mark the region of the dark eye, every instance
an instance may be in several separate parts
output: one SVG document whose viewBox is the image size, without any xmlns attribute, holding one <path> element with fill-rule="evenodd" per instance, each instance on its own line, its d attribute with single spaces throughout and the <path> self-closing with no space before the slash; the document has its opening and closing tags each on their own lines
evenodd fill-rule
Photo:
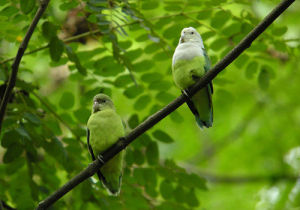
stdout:
<svg viewBox="0 0 300 210">
<path fill-rule="evenodd" d="M 98 102 L 101 103 L 105 103 L 107 101 L 104 99 L 99 99 Z"/>
<path fill-rule="evenodd" d="M 191 34 L 194 34 L 194 32 L 191 32 Z"/>
</svg>

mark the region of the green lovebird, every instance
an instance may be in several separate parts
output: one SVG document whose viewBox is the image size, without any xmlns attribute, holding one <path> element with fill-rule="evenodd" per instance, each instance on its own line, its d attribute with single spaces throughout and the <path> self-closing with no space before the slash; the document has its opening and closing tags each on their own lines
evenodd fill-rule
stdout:
<svg viewBox="0 0 300 210">
<path fill-rule="evenodd" d="M 189 92 L 184 90 L 190 87 L 210 69 L 210 61 L 204 47 L 202 39 L 199 33 L 193 27 L 189 27 L 182 30 L 180 39 L 173 56 L 172 65 L 172 71 L 175 84 L 180 88 L 187 99 L 186 102 L 192 112 L 195 116 L 197 124 L 202 128 L 204 127 L 211 127 L 213 122 L 213 111 L 212 98 L 213 88 L 212 83 L 210 83 L 199 91 L 192 97 L 189 94 Z"/>
<path fill-rule="evenodd" d="M 89 118 L 87 125 L 87 140 L 88 148 L 93 160 L 97 158 L 102 161 L 100 154 L 112 145 L 118 141 L 118 139 L 124 137 L 125 133 L 121 118 L 116 112 L 114 105 L 112 101 L 107 95 L 103 94 L 97 94 L 93 99 L 93 107 L 91 116 Z M 119 194 L 122 180 L 122 170 L 123 164 L 124 150 L 123 150 L 106 163 L 97 173 L 98 177 L 102 182 L 104 186 L 111 194 L 116 196 Z"/>
</svg>

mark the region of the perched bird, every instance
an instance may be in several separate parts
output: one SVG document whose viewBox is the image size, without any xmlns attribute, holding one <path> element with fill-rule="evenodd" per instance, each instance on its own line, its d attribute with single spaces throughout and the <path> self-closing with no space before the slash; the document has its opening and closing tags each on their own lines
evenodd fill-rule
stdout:
<svg viewBox="0 0 300 210">
<path fill-rule="evenodd" d="M 205 127 L 211 127 L 213 122 L 213 111 L 212 98 L 213 88 L 212 83 L 210 83 L 199 91 L 193 96 L 190 96 L 188 91 L 184 91 L 186 90 L 191 86 L 200 78 L 210 69 L 210 61 L 204 47 L 202 39 L 199 33 L 193 27 L 185 28 L 181 31 L 181 36 L 177 47 L 173 55 L 172 66 L 172 72 L 174 81 L 176 85 L 180 88 L 187 99 L 186 101 L 190 109 L 195 116 L 197 124 L 202 128 Z"/>
<path fill-rule="evenodd" d="M 97 94 L 93 99 L 93 107 L 91 116 L 89 118 L 87 125 L 87 140 L 88 148 L 93 160 L 97 158 L 102 161 L 100 154 L 112 145 L 118 141 L 118 139 L 124 137 L 125 131 L 120 116 L 116 113 L 114 105 L 111 99 L 107 95 L 103 94 Z M 108 161 L 97 173 L 98 177 L 102 182 L 104 186 L 111 194 L 115 196 L 119 194 L 122 180 L 122 171 L 123 163 L 124 151 L 122 151 Z"/>
</svg>

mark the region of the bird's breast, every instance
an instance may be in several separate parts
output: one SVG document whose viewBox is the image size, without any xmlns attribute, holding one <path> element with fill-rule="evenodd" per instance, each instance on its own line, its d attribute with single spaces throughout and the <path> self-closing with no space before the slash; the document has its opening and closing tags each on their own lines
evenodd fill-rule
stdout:
<svg viewBox="0 0 300 210">
<path fill-rule="evenodd" d="M 172 61 L 173 67 L 177 60 L 191 60 L 195 57 L 204 56 L 204 54 L 203 50 L 201 46 L 197 44 L 187 43 L 181 43 L 183 44 L 179 44 L 175 50 L 173 57 L 173 63 Z"/>
</svg>

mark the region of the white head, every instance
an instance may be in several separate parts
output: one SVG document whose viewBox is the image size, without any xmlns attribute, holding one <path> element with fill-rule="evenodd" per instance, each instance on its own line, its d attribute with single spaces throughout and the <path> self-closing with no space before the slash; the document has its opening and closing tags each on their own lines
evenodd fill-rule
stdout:
<svg viewBox="0 0 300 210">
<path fill-rule="evenodd" d="M 187 27 L 189 28 L 184 28 L 181 32 L 181 36 L 179 41 L 179 45 L 180 44 L 188 42 L 195 42 L 200 43 L 202 48 L 204 48 L 202 39 L 200 35 L 195 28 L 191 27 Z"/>
</svg>

